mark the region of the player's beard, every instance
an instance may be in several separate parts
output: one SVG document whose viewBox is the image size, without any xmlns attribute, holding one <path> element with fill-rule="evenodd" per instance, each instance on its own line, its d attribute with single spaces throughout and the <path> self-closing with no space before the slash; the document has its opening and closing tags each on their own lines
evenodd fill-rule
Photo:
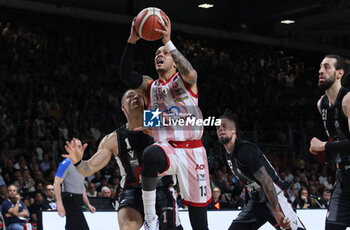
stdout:
<svg viewBox="0 0 350 230">
<path fill-rule="evenodd" d="M 158 73 L 160 73 L 166 72 L 166 66 L 164 64 L 166 63 L 164 63 L 160 66 L 158 68 L 156 64 L 155 68 Z"/>
<path fill-rule="evenodd" d="M 165 72 L 165 69 L 164 68 L 159 68 L 155 70 L 159 73 L 161 73 Z"/>
<path fill-rule="evenodd" d="M 228 143 L 231 139 L 227 137 L 223 138 L 219 138 L 219 143 L 224 145 Z"/>
<path fill-rule="evenodd" d="M 319 88 L 324 91 L 329 89 L 332 86 L 336 79 L 336 72 L 332 75 L 331 75 L 329 79 L 325 78 L 326 79 L 322 82 L 319 81 L 318 84 Z"/>
</svg>

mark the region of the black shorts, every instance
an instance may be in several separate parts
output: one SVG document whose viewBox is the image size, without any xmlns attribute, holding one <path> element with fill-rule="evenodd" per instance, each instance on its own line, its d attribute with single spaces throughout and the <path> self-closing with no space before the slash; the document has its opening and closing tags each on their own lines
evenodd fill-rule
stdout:
<svg viewBox="0 0 350 230">
<path fill-rule="evenodd" d="M 340 183 L 339 182 L 338 177 L 340 172 L 338 169 L 337 174 L 337 179 L 334 192 L 333 192 L 330 203 L 327 216 L 326 223 L 335 224 L 340 224 L 345 225 L 350 227 L 350 189 L 342 187 Z"/>
<path fill-rule="evenodd" d="M 78 194 L 68 193 L 64 192 L 66 193 L 62 193 L 62 200 L 66 213 L 66 222 L 65 229 L 68 230 L 74 230 L 78 229 L 85 230 L 89 230 L 89 228 L 87 222 L 83 213 L 82 204 L 83 206 L 83 196 L 82 194 Z"/>
<path fill-rule="evenodd" d="M 159 229 L 182 229 L 180 224 L 180 220 L 178 214 L 176 201 L 174 198 L 173 192 L 167 187 L 163 187 L 161 188 L 157 188 L 156 199 L 156 212 L 158 216 L 159 222 Z M 124 207 L 130 207 L 138 211 L 144 219 L 144 213 L 142 197 L 142 192 L 141 188 L 132 188 L 130 189 L 126 189 L 122 192 L 120 200 L 120 204 L 118 210 L 118 211 Z"/>
<path fill-rule="evenodd" d="M 267 222 L 268 222 L 273 226 L 277 225 L 277 223 L 271 210 L 270 206 L 268 202 L 259 203 L 255 203 L 251 200 L 249 200 L 246 207 L 241 211 L 237 217 L 233 222 L 237 223 L 241 223 L 250 224 L 254 225 L 257 229 L 263 225 Z"/>
<path fill-rule="evenodd" d="M 141 188 L 132 188 L 130 189 L 126 189 L 121 193 L 120 202 L 118 209 L 118 212 L 121 208 L 126 207 L 130 207 L 136 210 L 141 213 L 141 214 L 144 219 L 144 211 L 143 206 L 142 193 Z"/>
</svg>

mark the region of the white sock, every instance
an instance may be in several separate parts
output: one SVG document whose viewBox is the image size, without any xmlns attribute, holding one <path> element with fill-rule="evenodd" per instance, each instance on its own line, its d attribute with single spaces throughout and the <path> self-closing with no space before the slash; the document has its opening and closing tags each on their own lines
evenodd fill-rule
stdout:
<svg viewBox="0 0 350 230">
<path fill-rule="evenodd" d="M 156 190 L 148 191 L 146 191 L 142 190 L 142 195 L 144 208 L 145 218 L 148 216 L 152 216 L 156 215 L 156 207 L 155 209 L 156 201 Z"/>
</svg>

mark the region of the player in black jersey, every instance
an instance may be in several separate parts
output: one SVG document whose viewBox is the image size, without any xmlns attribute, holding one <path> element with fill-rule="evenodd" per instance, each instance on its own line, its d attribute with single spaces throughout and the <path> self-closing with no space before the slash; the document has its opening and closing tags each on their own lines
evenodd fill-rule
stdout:
<svg viewBox="0 0 350 230">
<path fill-rule="evenodd" d="M 142 154 L 144 149 L 152 143 L 152 139 L 141 131 L 132 131 L 141 126 L 142 127 L 144 102 L 142 95 L 138 90 L 128 90 L 124 95 L 122 99 L 122 109 L 127 119 L 127 123 L 104 137 L 99 145 L 97 152 L 88 161 L 82 161 L 83 154 L 87 144 L 81 149 L 76 148 L 75 144 L 66 143 L 66 149 L 69 155 L 61 155 L 70 158 L 79 172 L 86 177 L 98 171 L 107 165 L 113 153 L 116 158 L 122 175 L 121 185 L 123 190 L 118 211 L 118 220 L 120 229 L 140 229 L 143 223 L 144 215 L 140 178 Z M 157 185 L 156 200 L 157 215 L 159 216 L 159 225 L 160 229 L 182 229 L 179 218 L 176 203 L 175 192 L 172 186 L 173 182 L 172 177 L 168 176 L 162 178 Z"/>
<path fill-rule="evenodd" d="M 285 190 L 288 185 L 280 179 L 274 169 L 264 155 L 261 149 L 256 145 L 245 140 L 238 139 L 237 133 L 238 129 L 237 123 L 231 112 L 226 112 L 220 117 L 221 121 L 221 125 L 217 127 L 217 135 L 220 143 L 224 145 L 226 151 L 225 155 L 228 165 L 232 171 L 244 184 L 249 195 L 249 199 L 247 205 L 232 223 L 229 230 L 251 230 L 260 228 L 264 224 L 268 222 L 277 229 L 285 229 L 300 230 L 305 229 L 288 199 Z"/>
<path fill-rule="evenodd" d="M 317 104 L 318 109 L 322 116 L 323 124 L 329 140 L 326 142 L 314 137 L 311 141 L 310 150 L 315 155 L 325 151 L 330 154 L 337 166 L 335 189 L 332 195 L 326 221 L 326 230 L 342 230 L 350 226 L 350 128 L 350 90 L 346 88 L 342 87 L 341 81 L 349 74 L 349 67 L 342 57 L 335 55 L 326 55 L 320 65 L 318 86 L 323 90 L 325 90 L 325 94 L 321 97 Z"/>
</svg>

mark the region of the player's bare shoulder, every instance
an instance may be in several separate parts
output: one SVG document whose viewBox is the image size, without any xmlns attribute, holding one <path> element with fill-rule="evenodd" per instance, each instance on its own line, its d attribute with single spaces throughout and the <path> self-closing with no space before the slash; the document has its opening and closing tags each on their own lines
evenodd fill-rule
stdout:
<svg viewBox="0 0 350 230">
<path fill-rule="evenodd" d="M 348 92 L 344 97 L 342 101 L 342 106 L 344 114 L 348 117 L 346 118 L 350 118 L 350 92 Z"/>
<path fill-rule="evenodd" d="M 115 131 L 111 133 L 106 135 L 101 141 L 99 148 L 106 148 L 113 152 L 113 153 L 116 157 L 118 154 L 118 136 L 116 132 L 117 131 Z"/>
</svg>

